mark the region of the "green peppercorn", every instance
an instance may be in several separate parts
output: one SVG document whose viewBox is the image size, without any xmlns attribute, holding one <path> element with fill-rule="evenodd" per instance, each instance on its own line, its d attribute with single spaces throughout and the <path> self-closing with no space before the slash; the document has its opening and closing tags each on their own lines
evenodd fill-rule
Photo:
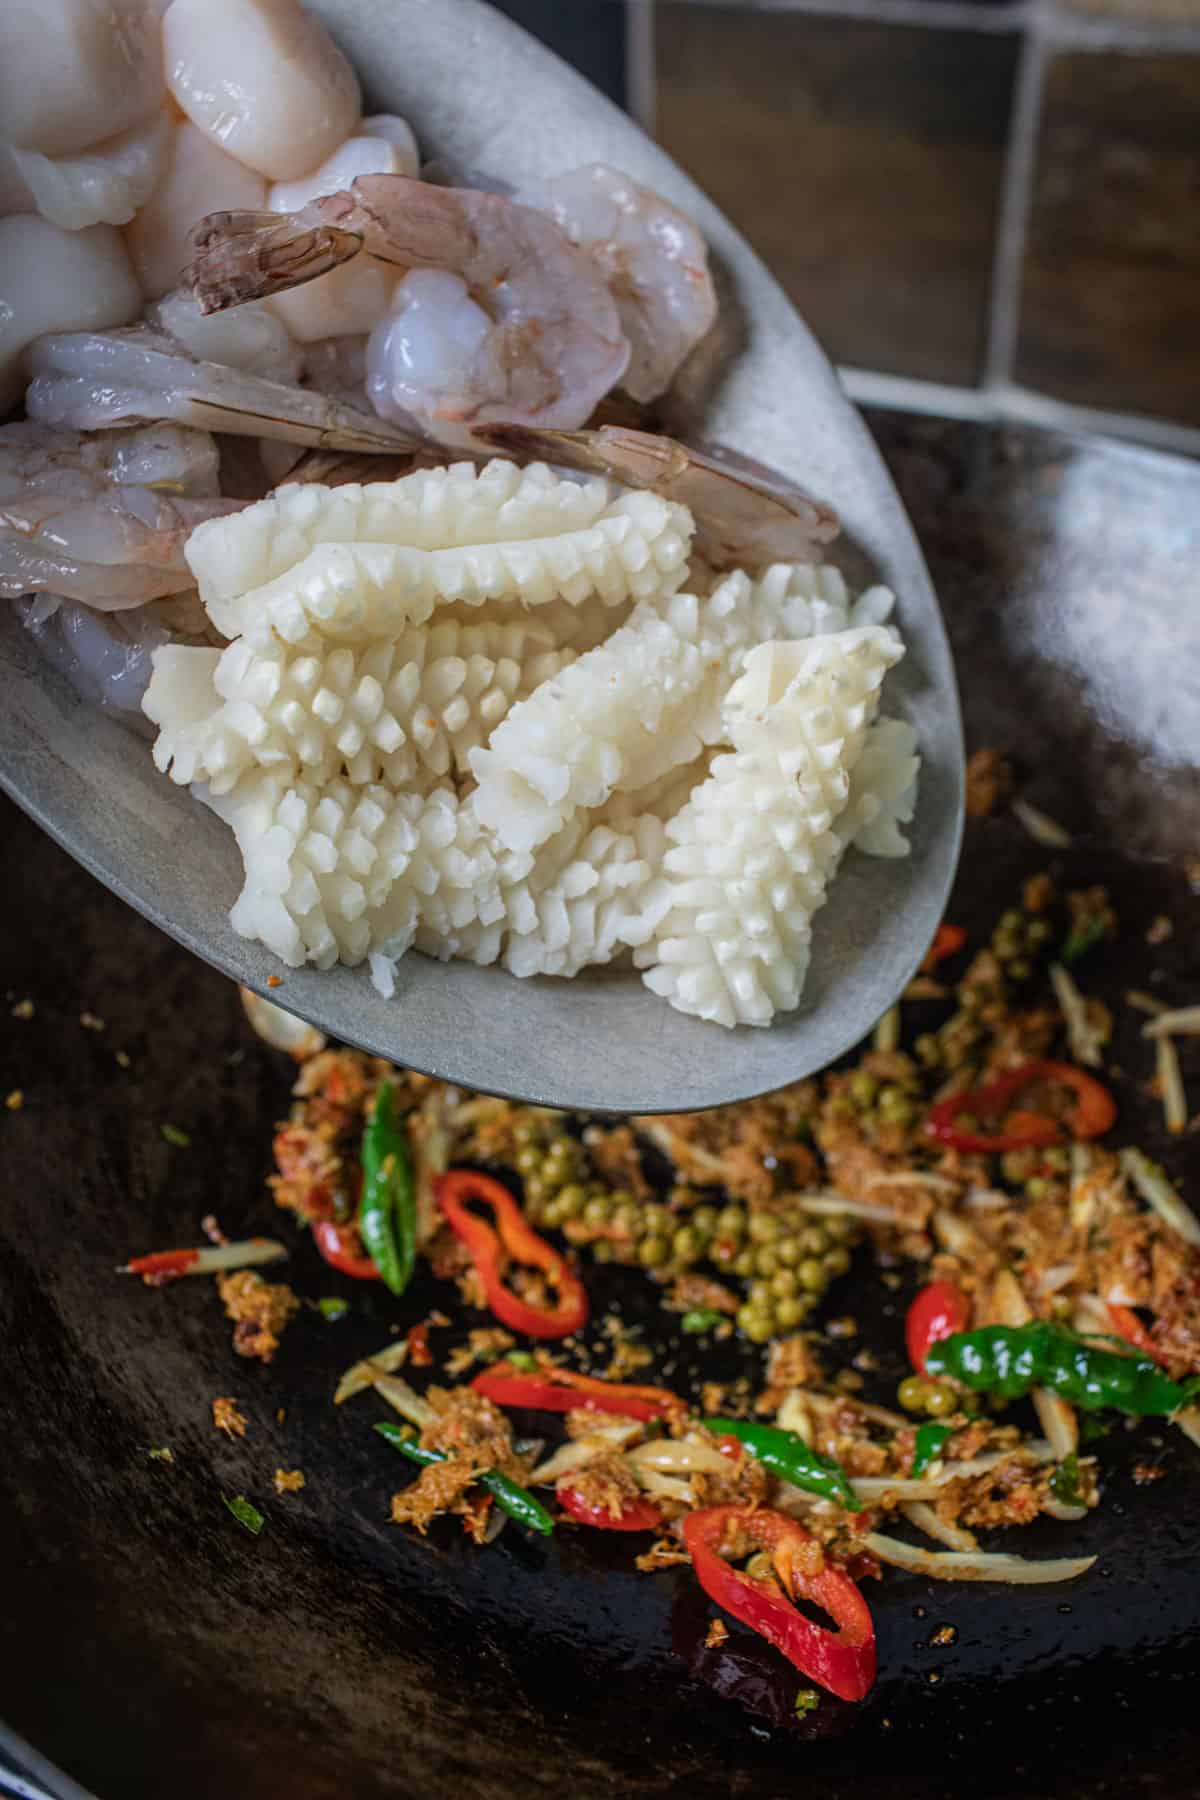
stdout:
<svg viewBox="0 0 1200 1800">
<path fill-rule="evenodd" d="M 599 1263 L 607 1263 L 613 1260 L 613 1246 L 608 1240 L 600 1239 L 591 1244 L 591 1252 L 594 1260 Z"/>
<path fill-rule="evenodd" d="M 639 1249 L 639 1259 L 642 1265 L 649 1268 L 658 1267 L 667 1260 L 669 1253 L 669 1246 L 665 1239 L 658 1237 L 646 1237 L 641 1242 Z"/>
<path fill-rule="evenodd" d="M 747 1336 L 755 1343 L 766 1343 L 776 1334 L 776 1323 L 774 1314 L 756 1311 L 752 1316 L 750 1323 L 744 1329 Z"/>
<path fill-rule="evenodd" d="M 906 1412 L 924 1412 L 929 1384 L 923 1377 L 914 1374 L 903 1379 L 898 1386 L 897 1397 L 900 1405 Z"/>
<path fill-rule="evenodd" d="M 999 929 L 1011 932 L 1020 932 L 1025 923 L 1024 914 L 1018 909 L 1008 909 L 1000 917 L 998 924 Z"/>
<path fill-rule="evenodd" d="M 1050 1184 L 1044 1177 L 1034 1176 L 1025 1182 L 1024 1191 L 1028 1198 L 1034 1201 L 1044 1200 L 1050 1192 Z"/>
<path fill-rule="evenodd" d="M 717 1235 L 723 1239 L 738 1239 L 744 1234 L 746 1227 L 746 1215 L 742 1208 L 735 1206 L 728 1206 L 719 1213 L 717 1221 Z"/>
<path fill-rule="evenodd" d="M 924 1404 L 924 1410 L 932 1417 L 942 1417 L 956 1410 L 958 1403 L 958 1397 L 953 1387 L 946 1383 L 932 1381 L 927 1383 Z"/>
<path fill-rule="evenodd" d="M 776 1304 L 776 1319 L 781 1329 L 788 1331 L 796 1329 L 803 1321 L 809 1310 L 802 1298 L 794 1296 L 780 1298 Z"/>
<path fill-rule="evenodd" d="M 930 1067 L 935 1066 L 941 1059 L 942 1052 L 936 1036 L 930 1033 L 923 1033 L 916 1038 L 914 1048 L 917 1056 L 922 1063 Z"/>
<path fill-rule="evenodd" d="M 527 1143 L 517 1151 L 515 1160 L 517 1171 L 525 1177 L 541 1170 L 542 1159 L 541 1152 L 531 1143 Z"/>
<path fill-rule="evenodd" d="M 1016 1185 L 1022 1184 L 1028 1177 L 1037 1160 L 1037 1154 L 1027 1148 L 1004 1152 L 1001 1158 L 1001 1173 L 1005 1180 Z"/>
<path fill-rule="evenodd" d="M 1027 928 L 1027 938 L 1030 944 L 1034 946 L 1044 945 L 1053 936 L 1053 928 L 1049 920 L 1038 918 L 1031 921 Z"/>
<path fill-rule="evenodd" d="M 657 1236 L 668 1235 L 674 1226 L 675 1220 L 669 1209 L 658 1203 L 644 1205 L 641 1212 L 642 1226 L 647 1233 Z"/>
<path fill-rule="evenodd" d="M 762 1245 L 773 1242 L 780 1234 L 780 1221 L 773 1213 L 759 1211 L 751 1213 L 749 1220 L 749 1235 L 752 1242 Z"/>
<path fill-rule="evenodd" d="M 832 1220 L 829 1227 L 821 1225 L 808 1225 L 800 1235 L 799 1242 L 804 1253 L 811 1257 L 818 1257 L 830 1248 Z"/>
<path fill-rule="evenodd" d="M 734 1274 L 743 1278 L 747 1278 L 754 1274 L 755 1256 L 752 1250 L 747 1249 L 738 1252 L 732 1260 L 731 1267 Z"/>
<path fill-rule="evenodd" d="M 825 1228 L 830 1240 L 842 1243 L 849 1242 L 858 1236 L 858 1226 L 856 1221 L 846 1214 L 829 1217 Z"/>
<path fill-rule="evenodd" d="M 606 1194 L 594 1194 L 587 1202 L 584 1209 L 583 1218 L 588 1225 L 599 1226 L 608 1222 L 612 1211 L 610 1199 Z"/>
<path fill-rule="evenodd" d="M 870 1108 L 878 1093 L 878 1083 L 875 1077 L 863 1068 L 851 1075 L 848 1086 L 850 1095 L 856 1106 L 864 1110 Z"/>
<path fill-rule="evenodd" d="M 810 1293 L 819 1293 L 826 1287 L 826 1275 L 822 1263 L 814 1258 L 806 1258 L 799 1266 L 796 1272 L 800 1285 Z"/>
<path fill-rule="evenodd" d="M 550 1196 L 550 1189 L 544 1178 L 539 1174 L 532 1174 L 525 1177 L 524 1184 L 524 1192 L 527 1203 L 533 1205 L 544 1205 Z"/>
<path fill-rule="evenodd" d="M 740 1306 L 736 1315 L 737 1324 L 743 1331 L 748 1332 L 751 1323 L 760 1316 L 758 1311 L 748 1302 Z"/>
<path fill-rule="evenodd" d="M 583 1187 L 577 1183 L 572 1183 L 562 1188 L 557 1198 L 557 1205 L 563 1219 L 577 1217 L 583 1210 L 588 1200 Z"/>
<path fill-rule="evenodd" d="M 797 1290 L 798 1283 L 795 1271 L 787 1268 L 781 1268 L 771 1278 L 770 1283 L 771 1291 L 776 1300 L 793 1297 Z"/>
<path fill-rule="evenodd" d="M 755 1268 L 758 1274 L 763 1277 L 772 1277 L 778 1267 L 778 1261 L 774 1248 L 770 1245 L 761 1247 L 755 1254 Z"/>
<path fill-rule="evenodd" d="M 1058 1173 L 1064 1173 L 1069 1170 L 1071 1162 L 1070 1151 L 1065 1145 L 1052 1145 L 1042 1152 L 1045 1163 L 1054 1171 Z"/>
<path fill-rule="evenodd" d="M 799 1235 L 794 1233 L 780 1238 L 774 1247 L 775 1254 L 779 1265 L 788 1268 L 794 1268 L 801 1259 L 803 1254 Z"/>
<path fill-rule="evenodd" d="M 716 1208 L 707 1204 L 696 1207 L 689 1216 L 689 1224 L 696 1233 L 703 1238 L 711 1237 L 717 1228 L 718 1213 Z"/>
<path fill-rule="evenodd" d="M 685 1265 L 696 1260 L 700 1253 L 700 1239 L 693 1227 L 685 1226 L 676 1231 L 671 1241 L 671 1248 L 673 1256 Z"/>
<path fill-rule="evenodd" d="M 538 1216 L 541 1222 L 552 1229 L 556 1229 L 565 1221 L 561 1211 L 559 1197 L 556 1195 L 539 1208 Z"/>
<path fill-rule="evenodd" d="M 1032 971 L 1030 963 L 1022 957 L 1010 962 L 1008 971 L 1013 980 L 1020 981 L 1026 981 L 1031 977 Z"/>
<path fill-rule="evenodd" d="M 826 1253 L 823 1259 L 823 1266 L 831 1279 L 835 1279 L 845 1275 L 850 1268 L 851 1260 L 849 1252 L 843 1247 L 838 1247 Z"/>
<path fill-rule="evenodd" d="M 773 1298 L 769 1281 L 764 1279 L 754 1279 L 748 1287 L 748 1299 L 751 1305 L 757 1307 L 760 1311 L 771 1306 Z"/>
<path fill-rule="evenodd" d="M 889 1085 L 883 1089 L 879 1097 L 878 1111 L 880 1119 L 886 1123 L 906 1125 L 911 1122 L 914 1110 L 912 1100 L 899 1085 Z"/>
</svg>

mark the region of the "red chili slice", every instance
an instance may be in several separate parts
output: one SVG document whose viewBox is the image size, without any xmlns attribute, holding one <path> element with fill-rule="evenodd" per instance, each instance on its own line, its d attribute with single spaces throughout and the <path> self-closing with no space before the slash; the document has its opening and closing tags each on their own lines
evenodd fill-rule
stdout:
<svg viewBox="0 0 1200 1800">
<path fill-rule="evenodd" d="M 1105 1134 L 1116 1120 L 1116 1104 L 1105 1085 L 1070 1064 L 1039 1060 L 1026 1062 L 982 1086 L 951 1095 L 934 1106 L 927 1116 L 925 1132 L 947 1148 L 966 1153 L 991 1153 L 1062 1142 L 1064 1125 L 1076 1140 L 1090 1139 Z M 1012 1100 L 1031 1087 L 1045 1082 L 1072 1089 L 1077 1101 L 1061 1122 L 1045 1113 L 1010 1108 Z M 1003 1121 L 994 1133 L 964 1128 L 957 1123 L 963 1115 Z"/>
<path fill-rule="evenodd" d="M 967 933 L 964 928 L 943 922 L 938 927 L 931 945 L 921 964 L 921 972 L 930 975 L 941 962 L 958 953 L 967 943 Z"/>
<path fill-rule="evenodd" d="M 503 1361 L 479 1373 L 470 1385 L 500 1405 L 547 1411 L 565 1412 L 585 1407 L 646 1421 L 667 1418 L 687 1412 L 686 1404 L 678 1396 L 662 1388 L 610 1382 L 557 1367 L 545 1367 L 532 1372 L 524 1372 Z"/>
<path fill-rule="evenodd" d="M 592 1501 L 580 1494 L 567 1479 L 558 1485 L 556 1491 L 558 1502 L 566 1513 L 580 1523 L 603 1530 L 628 1531 L 658 1530 L 663 1521 L 663 1516 L 659 1508 L 648 1499 L 636 1498 L 626 1500 L 616 1515 L 602 1502 Z"/>
<path fill-rule="evenodd" d="M 872 1686 L 876 1671 L 875 1631 L 869 1608 L 853 1581 L 838 1568 L 820 1562 L 820 1549 L 812 1535 L 788 1516 L 769 1509 L 751 1510 L 728 1505 L 694 1511 L 685 1517 L 682 1531 L 698 1579 L 710 1598 L 781 1651 L 804 1675 L 845 1701 L 862 1700 Z M 770 1555 L 788 1599 L 769 1583 L 737 1569 L 721 1553 L 728 1532 L 735 1530 Z M 835 1632 L 821 1626 L 798 1612 L 792 1600 L 798 1597 L 817 1605 L 836 1622 Z"/>
<path fill-rule="evenodd" d="M 343 1226 L 332 1220 L 314 1220 L 311 1226 L 313 1239 L 321 1255 L 330 1266 L 349 1277 L 362 1280 L 379 1280 L 379 1272 L 371 1258 L 353 1247 L 359 1242 L 356 1229 L 351 1225 Z"/>
<path fill-rule="evenodd" d="M 453 1231 L 466 1246 L 483 1283 L 487 1306 L 510 1329 L 535 1338 L 560 1338 L 581 1329 L 589 1317 L 585 1287 L 565 1259 L 531 1227 L 514 1197 L 500 1182 L 475 1170 L 454 1169 L 439 1177 L 435 1185 L 436 1200 Z M 534 1267 L 547 1276 L 558 1292 L 553 1308 L 538 1308 L 526 1302 L 505 1285 L 504 1276 L 509 1261 Z M 467 1201 L 479 1201 L 492 1208 L 497 1228 L 468 1209 Z"/>
<path fill-rule="evenodd" d="M 918 1372 L 923 1373 L 926 1355 L 933 1344 L 968 1328 L 971 1317 L 971 1306 L 967 1295 L 954 1284 L 947 1281 L 940 1281 L 928 1285 L 920 1290 L 909 1307 L 906 1319 L 906 1341 L 910 1362 Z"/>
</svg>

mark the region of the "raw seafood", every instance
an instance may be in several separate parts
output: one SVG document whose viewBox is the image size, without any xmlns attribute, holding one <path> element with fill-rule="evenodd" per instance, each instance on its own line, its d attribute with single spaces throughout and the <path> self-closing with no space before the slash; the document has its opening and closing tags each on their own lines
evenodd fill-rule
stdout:
<svg viewBox="0 0 1200 1800">
<path fill-rule="evenodd" d="M 377 452 L 410 450 L 413 440 L 375 416 L 310 390 L 263 378 L 214 362 L 194 358 L 166 334 L 141 326 L 118 332 L 80 332 L 39 338 L 29 358 L 34 377 L 25 400 L 29 415 L 43 422 L 83 430 L 110 429 L 167 419 L 196 428 L 315 446 Z"/>
<path fill-rule="evenodd" d="M 186 648 L 160 655 L 144 711 L 161 729 L 154 751 L 156 765 L 184 785 L 200 780 L 220 795 L 254 766 L 275 768 L 311 781 L 326 781 L 343 772 L 353 786 L 384 782 L 394 787 L 467 771 L 467 756 L 507 714 L 514 702 L 560 671 L 569 658 L 532 620 L 502 625 L 441 623 L 357 650 L 314 642 L 293 648 L 272 637 L 264 641 L 235 640 L 216 663 Z M 198 691 L 180 708 L 182 685 L 190 680 Z"/>
<path fill-rule="evenodd" d="M 162 39 L 168 88 L 182 111 L 230 155 L 272 181 L 294 180 L 316 167 L 354 130 L 361 110 L 358 82 L 353 70 L 322 25 L 293 0 L 173 0 L 162 19 Z"/>
<path fill-rule="evenodd" d="M 726 697 L 728 728 L 735 754 L 716 757 L 710 775 L 666 829 L 670 846 L 663 860 L 663 880 L 647 893 L 636 933 L 625 928 L 647 985 L 679 1010 L 729 1026 L 769 1024 L 777 1012 L 797 1006 L 809 959 L 812 915 L 822 903 L 844 846 L 834 828 L 849 799 L 849 779 L 859 759 L 884 675 L 904 652 L 889 628 L 866 627 L 796 644 L 764 644 L 749 653 L 743 674 Z"/>
<path fill-rule="evenodd" d="M 147 118 L 163 101 L 163 77 L 158 22 L 145 0 L 107 0 L 102 7 L 89 0 L 5 0 L 0 10 L 0 112 L 4 138 L 13 145 L 55 157 L 73 155 L 114 137 Z"/>
<path fill-rule="evenodd" d="M 96 225 L 82 231 L 66 231 L 36 216 L 14 216 L 0 220 L 0 415 L 18 401 L 23 387 L 27 349 L 44 333 L 125 325 L 139 314 L 143 299 L 119 234 L 111 225 Z"/>
<path fill-rule="evenodd" d="M 479 783 L 478 815 L 510 849 L 532 849 L 561 827 L 576 809 L 602 806 L 614 791 L 636 789 L 689 762 L 723 737 L 722 705 L 749 649 L 777 637 L 798 640 L 814 630 L 814 605 L 827 606 L 813 570 L 780 568 L 758 585 L 742 572 L 731 574 L 707 599 L 684 593 L 642 602 L 624 627 L 512 710 L 485 747 L 471 753 L 471 768 Z M 849 622 L 843 585 L 837 627 Z"/>
<path fill-rule="evenodd" d="M 695 519 L 697 549 L 716 569 L 742 563 L 753 568 L 772 563 L 816 561 L 841 528 L 831 508 L 794 488 L 784 487 L 766 471 L 730 454 L 707 454 L 662 435 L 611 425 L 578 432 L 532 429 L 519 424 L 481 425 L 476 435 L 483 441 L 522 460 L 534 456 L 548 462 L 606 476 L 636 488 L 649 488 L 689 508 Z"/>
<path fill-rule="evenodd" d="M 66 230 L 79 230 L 98 223 L 125 225 L 146 202 L 163 174 L 171 129 L 165 115 L 156 113 L 120 134 L 72 157 L 50 158 L 40 152 L 12 149 L 12 166 L 28 192 L 30 205 L 50 222 Z"/>
<path fill-rule="evenodd" d="M 237 510 L 240 503 L 216 495 L 216 449 L 208 435 L 163 426 L 90 438 L 24 423 L 0 428 L 0 595 L 14 598 L 33 592 L 64 596 L 104 611 L 126 609 L 194 586 L 183 552 L 190 531 L 202 521 Z"/>
<path fill-rule="evenodd" d="M 596 261 L 614 297 L 631 353 L 621 386 L 638 402 L 649 402 L 665 392 L 691 349 L 706 335 L 716 320 L 717 306 L 704 240 L 692 221 L 658 194 L 604 164 L 593 164 L 553 176 L 518 191 L 517 200 L 549 213 L 566 235 Z"/>
<path fill-rule="evenodd" d="M 220 209 L 257 209 L 265 205 L 267 185 L 263 177 L 242 165 L 187 119 L 171 119 L 161 179 L 125 232 L 125 240 L 147 299 L 157 299 L 179 284 L 191 256 L 191 229 L 197 219 Z"/>
<path fill-rule="evenodd" d="M 415 421 L 441 442 L 470 445 L 469 426 L 502 419 L 552 426 L 581 425 L 628 365 L 629 350 L 614 303 L 595 265 L 544 215 L 495 194 L 439 187 L 394 176 L 360 176 L 348 192 L 318 198 L 290 218 L 291 239 L 277 220 L 257 226 L 242 220 L 207 221 L 190 278 L 203 307 L 214 308 L 261 296 L 300 252 L 300 272 L 315 258 L 314 275 L 341 259 L 329 229 L 358 237 L 366 251 L 405 270 L 391 315 L 375 327 L 369 352 L 368 390 L 379 412 L 406 424 Z"/>
<path fill-rule="evenodd" d="M 141 705 L 151 676 L 153 652 L 167 646 L 202 642 L 208 624 L 193 592 L 117 612 L 100 612 L 92 606 L 42 594 L 17 602 L 18 613 L 44 653 L 86 701 L 122 716 L 124 723 L 146 731 Z"/>
</svg>

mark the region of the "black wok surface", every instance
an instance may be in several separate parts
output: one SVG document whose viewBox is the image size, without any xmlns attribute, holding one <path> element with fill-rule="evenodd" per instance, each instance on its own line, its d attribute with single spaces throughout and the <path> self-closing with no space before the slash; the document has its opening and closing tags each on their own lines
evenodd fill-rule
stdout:
<svg viewBox="0 0 1200 1800">
<path fill-rule="evenodd" d="M 237 1360 L 209 1282 L 149 1291 L 110 1272 L 131 1252 L 196 1241 L 199 1218 L 214 1211 L 229 1234 L 289 1229 L 263 1193 L 272 1123 L 285 1112 L 291 1069 L 250 1037 L 229 987 L 123 907 L 6 805 L 0 931 L 0 1093 L 23 1089 L 24 1108 L 0 1113 L 0 1443 L 0 1715 L 98 1800 L 334 1800 L 428 1796 L 785 1795 L 817 1782 L 828 1799 L 1190 1795 L 1200 1789 L 1200 1731 L 1193 1695 L 1200 1664 L 1200 1453 L 1164 1426 L 1103 1440 L 1104 1506 L 1080 1527 L 1041 1522 L 1011 1546 L 1033 1555 L 1088 1547 L 1098 1566 L 1074 1586 L 1038 1589 L 937 1585 L 892 1573 L 869 1589 L 880 1641 L 880 1683 L 860 1709 L 831 1700 L 797 1723 L 795 1671 L 737 1626 L 719 1651 L 702 1645 L 712 1610 L 686 1570 L 636 1576 L 629 1541 L 567 1533 L 531 1544 L 512 1528 L 483 1553 L 449 1529 L 421 1544 L 385 1523 L 399 1462 L 368 1428 L 380 1409 L 368 1395 L 335 1412 L 328 1401 L 339 1370 L 386 1339 L 391 1313 L 379 1296 L 335 1278 L 298 1239 L 287 1277 L 308 1298 L 344 1291 L 353 1311 L 337 1324 L 306 1311 L 269 1369 Z M 1010 746 L 1032 773 L 1030 797 L 1081 835 L 1063 868 L 1116 890 L 1127 936 L 1089 986 L 1154 986 L 1175 1001 L 1200 998 L 1199 905 L 1183 863 L 1200 849 L 1200 799 L 1185 760 L 1200 739 L 1196 568 L 1200 468 L 1158 456 L 1037 435 L 877 414 L 873 421 L 925 547 L 954 634 L 971 742 Z M 1005 823 L 972 830 L 952 917 L 981 932 L 1022 875 L 1054 861 Z M 904 1304 L 864 1263 L 829 1298 L 879 1354 L 881 1398 L 901 1373 L 899 1326 Z M 1196 1136 L 1163 1151 L 1154 1101 L 1122 1083 L 1122 1128 L 1194 1184 L 1200 1171 Z M 588 1270 L 597 1317 L 610 1296 L 665 1340 L 651 1291 L 627 1271 Z M 665 1343 L 675 1385 L 725 1370 L 742 1352 Z M 234 1394 L 250 1423 L 245 1440 L 229 1443 L 210 1424 L 215 1394 Z M 1141 1080 L 1151 1065 L 1126 1014 L 1113 1059 Z M 269 1520 L 253 1539 L 222 1506 L 221 1493 L 250 1495 Z M 305 1469 L 304 1492 L 277 1498 L 271 1478 L 276 1467 Z M 1148 948 L 1144 929 L 1165 911 L 1177 926 L 1169 944 Z M 429 1279 L 404 1309 L 414 1319 L 446 1295 Z M 1165 1479 L 1137 1486 L 1133 1464 L 1161 1463 Z M 164 1141 L 164 1121 L 187 1129 L 188 1149 Z M 952 1646 L 929 1643 L 942 1624 L 957 1628 Z M 1196 1104 L 1200 1056 L 1184 1058 Z M 29 996 L 33 1018 L 9 1016 Z"/>
</svg>

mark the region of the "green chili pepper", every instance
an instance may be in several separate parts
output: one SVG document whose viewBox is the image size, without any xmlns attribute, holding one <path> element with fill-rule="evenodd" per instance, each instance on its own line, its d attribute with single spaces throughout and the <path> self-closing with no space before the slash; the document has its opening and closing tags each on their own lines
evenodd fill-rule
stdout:
<svg viewBox="0 0 1200 1800">
<path fill-rule="evenodd" d="M 554 1530 L 554 1519 L 529 1491 L 497 1470 L 490 1470 L 480 1474 L 479 1482 L 493 1497 L 500 1508 L 516 1521 L 543 1535 L 550 1535 Z M 421 1447 L 409 1429 L 388 1421 L 375 1424 L 378 1433 L 415 1463 L 425 1466 L 445 1460 L 444 1453 Z"/>
<path fill-rule="evenodd" d="M 735 1437 L 760 1462 L 783 1480 L 854 1511 L 860 1506 L 847 1477 L 839 1464 L 811 1449 L 798 1434 L 780 1428 L 739 1420 L 717 1417 L 703 1420 L 705 1427 L 716 1435 Z"/>
<path fill-rule="evenodd" d="M 230 1497 L 222 1494 L 221 1498 L 230 1512 L 247 1531 L 256 1536 L 260 1534 L 265 1524 L 264 1516 L 246 1497 L 241 1495 Z"/>
<path fill-rule="evenodd" d="M 699 1308 L 689 1310 L 683 1314 L 680 1322 L 682 1332 L 689 1334 L 700 1334 L 720 1324 L 724 1315 L 714 1308 Z"/>
<path fill-rule="evenodd" d="M 914 1479 L 924 1474 L 931 1464 L 939 1455 L 947 1440 L 954 1435 L 958 1427 L 934 1422 L 930 1422 L 922 1425 L 917 1431 L 914 1444 L 914 1453 L 909 1478 Z"/>
<path fill-rule="evenodd" d="M 1050 1479 L 1049 1488 L 1053 1496 L 1063 1505 L 1075 1507 L 1084 1504 L 1079 1482 L 1079 1462 L 1077 1454 L 1073 1452 L 1067 1455 L 1057 1467 Z"/>
<path fill-rule="evenodd" d="M 971 1390 L 993 1393 L 1007 1399 L 1020 1398 L 1036 1386 L 1048 1388 L 1066 1401 L 1088 1410 L 1109 1406 L 1127 1414 L 1166 1416 L 1189 1404 L 1200 1391 L 1200 1377 L 1180 1384 L 1170 1379 L 1150 1357 L 1124 1355 L 1095 1347 L 1076 1334 L 1042 1320 L 1020 1327 L 991 1326 L 952 1335 L 932 1345 L 926 1356 L 926 1373 L 954 1377 Z"/>
<path fill-rule="evenodd" d="M 361 1151 L 363 1179 L 357 1224 L 366 1250 L 385 1284 L 395 1295 L 402 1295 L 411 1277 L 416 1256 L 416 1206 L 413 1170 L 403 1121 L 395 1119 L 393 1086 L 382 1083 L 364 1133 Z"/>
</svg>

